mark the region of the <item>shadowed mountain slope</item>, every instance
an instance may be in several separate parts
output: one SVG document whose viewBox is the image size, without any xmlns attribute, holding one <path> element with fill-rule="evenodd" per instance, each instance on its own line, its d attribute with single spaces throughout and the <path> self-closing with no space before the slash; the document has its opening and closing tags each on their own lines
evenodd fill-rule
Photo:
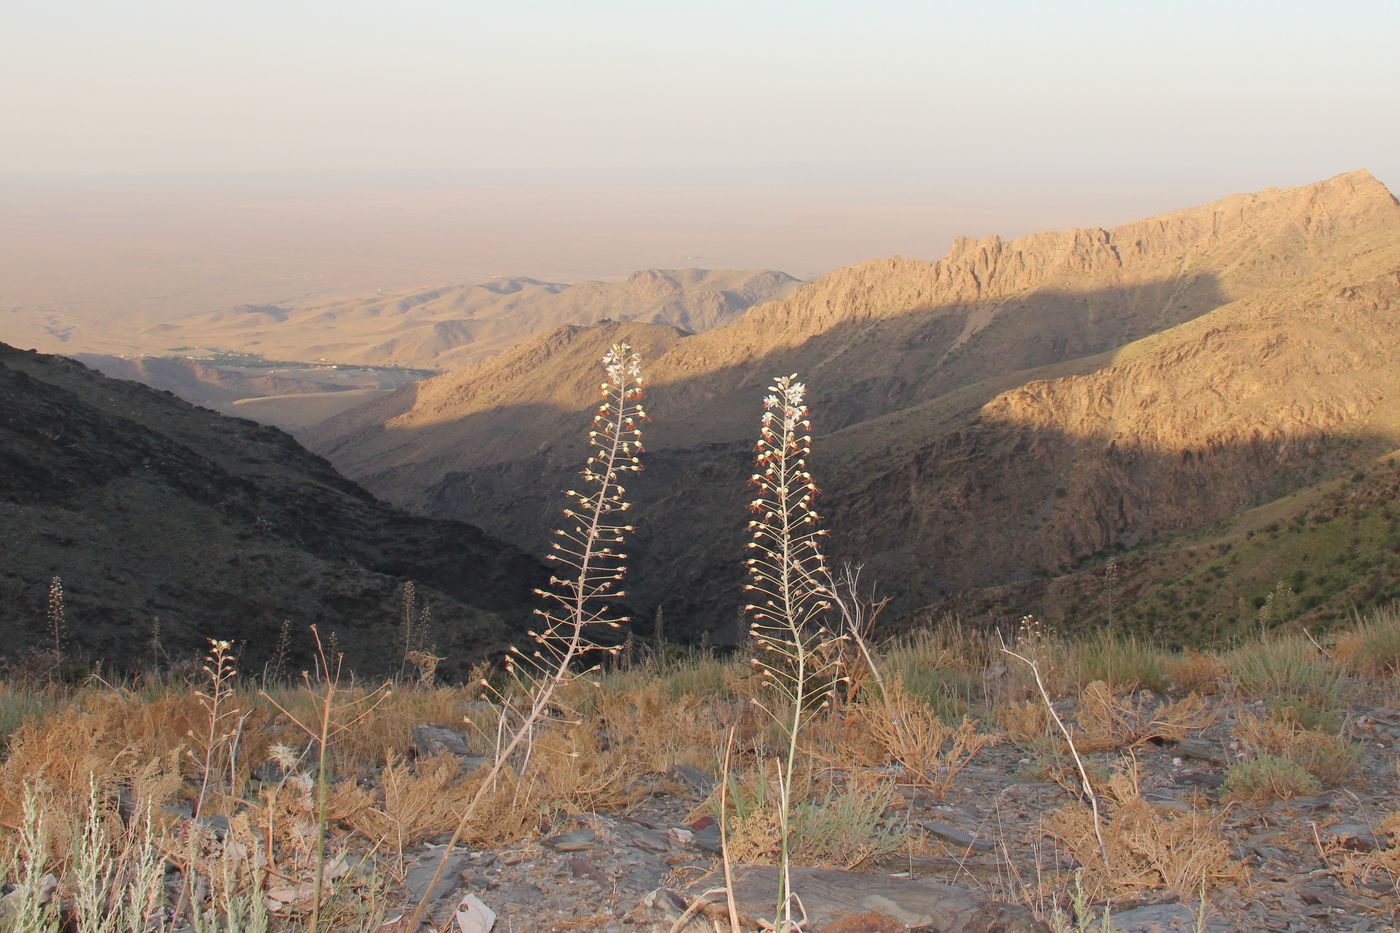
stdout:
<svg viewBox="0 0 1400 933">
<path fill-rule="evenodd" d="M 173 657 L 192 657 L 208 635 L 247 643 L 246 664 L 261 665 L 272 653 L 283 617 L 291 620 L 293 665 L 305 666 L 309 624 L 317 623 L 324 639 L 333 632 L 350 665 L 360 672 L 382 672 L 398 665 L 399 591 L 411 579 L 433 612 L 435 645 L 456 666 L 501 649 L 527 619 L 530 590 L 545 576 L 535 559 L 467 524 L 409 516 L 381 503 L 278 430 L 219 415 L 141 385 L 107 378 L 71 360 L 0 347 L 0 613 L 10 657 L 44 641 L 46 600 L 49 577 L 62 576 L 67 602 L 68 632 L 75 648 L 119 667 L 148 658 L 153 621 L 158 618 L 162 648 Z"/>
<path fill-rule="evenodd" d="M 832 273 L 715 331 L 696 336 L 661 335 L 642 351 L 650 385 L 649 471 L 636 484 L 640 527 L 634 593 L 684 604 L 701 630 L 724 625 L 736 600 L 722 596 L 736 581 L 748 454 L 761 394 L 773 373 L 798 371 L 810 384 L 818 438 L 813 468 L 827 489 L 837 555 L 865 561 L 906 609 L 948 594 L 1052 576 L 1091 554 L 1175 535 L 1335 474 L 1397 447 L 1395 274 L 1400 268 L 1400 206 L 1372 176 L 1360 171 L 1317 184 L 1238 197 L 1117 228 L 960 243 L 938 264 L 888 259 Z M 566 481 L 577 451 L 577 412 L 590 405 L 591 381 L 581 375 L 611 339 L 642 335 L 609 325 L 550 336 L 521 351 L 521 365 L 503 371 L 477 367 L 438 377 L 326 422 L 308 441 L 372 489 L 417 511 L 467 518 L 528 547 L 542 547 L 552 512 L 539 494 Z"/>
</svg>

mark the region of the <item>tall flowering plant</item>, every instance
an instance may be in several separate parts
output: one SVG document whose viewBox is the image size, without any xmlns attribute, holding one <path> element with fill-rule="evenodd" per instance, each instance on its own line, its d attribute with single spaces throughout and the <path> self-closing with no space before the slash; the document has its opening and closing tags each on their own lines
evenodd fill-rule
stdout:
<svg viewBox="0 0 1400 933">
<path fill-rule="evenodd" d="M 484 679 L 482 685 L 499 705 L 501 736 L 492 762 L 476 792 L 469 801 L 425 891 L 403 929 L 417 930 L 431 893 L 440 881 L 446 862 L 477 809 L 509 761 L 516 760 L 516 774 L 524 775 L 535 729 L 550 718 L 561 687 L 597 669 L 585 661 L 622 649 L 598 638 L 605 631 L 619 628 L 629 619 L 616 611 L 628 558 L 623 548 L 627 535 L 635 529 L 623 517 L 631 508 L 622 478 L 641 469 L 643 406 L 641 360 L 627 344 L 613 346 L 603 358 L 604 378 L 600 386 L 601 398 L 588 433 L 588 450 L 578 488 L 565 491 L 568 503 L 546 558 L 554 569 L 547 587 L 535 591 L 545 604 L 534 613 L 543 621 L 538 630 L 528 632 L 530 646 L 525 650 L 512 646 L 503 664 L 515 690 L 496 690 Z"/>
<path fill-rule="evenodd" d="M 818 490 L 805 460 L 811 452 L 811 425 L 805 400 L 806 388 L 794 375 L 775 378 L 765 398 L 751 481 L 758 494 L 749 504 L 750 511 L 746 592 L 752 601 L 746 605 L 756 652 L 753 662 L 770 697 L 756 701 L 782 729 L 787 742 L 785 760 L 779 762 L 780 822 L 780 881 L 775 922 L 779 930 L 796 929 L 789 869 L 791 795 L 799 735 L 807 713 L 830 702 L 831 694 L 841 680 L 836 645 L 841 639 L 826 623 L 833 602 L 827 565 L 819 543 L 826 534 L 814 505 Z"/>
</svg>

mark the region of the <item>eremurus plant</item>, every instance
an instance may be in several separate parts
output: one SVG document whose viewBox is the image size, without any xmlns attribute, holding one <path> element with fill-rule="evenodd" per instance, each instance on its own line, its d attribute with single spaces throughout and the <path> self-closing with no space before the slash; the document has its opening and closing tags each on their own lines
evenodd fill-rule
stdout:
<svg viewBox="0 0 1400 933">
<path fill-rule="evenodd" d="M 623 516 L 631 509 L 621 477 L 641 469 L 642 376 L 639 357 L 625 344 L 614 345 L 603 359 L 605 377 L 600 386 L 601 399 L 588 434 L 589 449 L 577 488 L 565 492 L 569 502 L 547 558 L 554 569 L 547 589 L 536 590 L 545 606 L 534 611 L 541 621 L 540 629 L 528 633 L 531 645 L 526 651 L 513 646 L 503 664 L 514 689 L 494 691 L 486 681 L 481 682 L 499 704 L 502 737 L 481 782 L 464 809 L 430 881 L 403 928 L 416 931 L 450 856 L 477 810 L 508 763 L 516 762 L 518 774 L 525 768 L 535 729 L 551 718 L 560 688 L 596 669 L 585 661 L 622 650 L 620 645 L 604 643 L 598 636 L 629 621 L 615 610 L 626 568 L 625 538 L 633 529 Z"/>
<path fill-rule="evenodd" d="M 777 931 L 798 929 L 789 868 L 793 778 L 796 769 L 799 738 L 806 714 L 826 704 L 840 679 L 839 656 L 834 648 L 841 639 L 825 623 L 833 601 L 820 540 L 825 534 L 813 504 L 818 490 L 805 461 L 811 450 L 811 423 L 804 400 L 806 387 L 793 375 L 776 378 L 766 397 L 755 454 L 756 471 L 750 479 L 758 494 L 748 505 L 754 516 L 749 522 L 751 555 L 746 561 L 750 582 L 744 586 L 752 601 L 744 607 L 751 617 L 750 634 L 757 648 L 753 663 L 772 699 L 754 701 L 776 721 L 786 741 L 783 760 L 779 761 L 779 886 L 774 922 Z"/>
</svg>

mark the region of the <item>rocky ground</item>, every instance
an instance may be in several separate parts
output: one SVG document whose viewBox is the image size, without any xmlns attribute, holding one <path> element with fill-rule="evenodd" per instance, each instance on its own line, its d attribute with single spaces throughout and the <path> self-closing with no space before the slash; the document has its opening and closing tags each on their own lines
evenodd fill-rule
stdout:
<svg viewBox="0 0 1400 933">
<path fill-rule="evenodd" d="M 1230 734 L 1235 721 L 1250 704 L 1223 705 L 1210 728 L 1179 743 L 1146 744 L 1134 750 L 1143 798 L 1164 814 L 1195 809 L 1213 815 L 1234 859 L 1248 867 L 1248 881 L 1214 890 L 1201 899 L 1155 890 L 1111 904 L 1110 928 L 1121 933 L 1183 930 L 1394 931 L 1400 918 L 1400 893 L 1388 877 L 1346 886 L 1336 872 L 1339 853 L 1369 851 L 1388 842 L 1374 831 L 1383 813 L 1396 810 L 1400 710 L 1384 707 L 1349 710 L 1350 732 L 1361 748 L 1361 765 L 1348 785 L 1273 803 L 1222 802 L 1220 792 L 1227 766 L 1244 754 Z M 1042 819 L 1072 799 L 1064 785 L 1039 776 L 1040 764 L 1023 748 L 1004 740 L 981 750 L 944 799 L 903 787 L 896 805 L 911 834 L 907 852 L 849 872 L 802 869 L 793 881 L 811 921 L 810 930 L 837 933 L 916 929 L 945 931 L 1044 930 L 1053 906 L 1072 913 L 1073 883 L 1046 883 L 1053 872 L 1069 879 L 1072 867 L 1041 832 Z M 659 781 L 651 795 L 626 813 L 585 814 L 545 827 L 536 839 L 498 850 L 458 850 L 436 897 L 435 916 L 446 922 L 466 895 L 473 895 L 496 917 L 494 929 L 508 931 L 597 930 L 669 931 L 700 894 L 722 884 L 719 829 L 711 817 L 697 814 L 714 787 L 714 776 L 683 766 Z M 772 918 L 773 869 L 739 865 L 735 877 L 743 920 Z M 407 877 L 410 889 L 421 892 L 442 849 L 429 845 Z M 1121 750 L 1085 756 L 1091 769 L 1105 769 L 1124 754 Z M 722 896 L 697 913 L 725 914 Z M 715 929 L 707 918 L 684 929 Z M 476 928 L 464 913 L 461 929 L 474 933 Z"/>
</svg>

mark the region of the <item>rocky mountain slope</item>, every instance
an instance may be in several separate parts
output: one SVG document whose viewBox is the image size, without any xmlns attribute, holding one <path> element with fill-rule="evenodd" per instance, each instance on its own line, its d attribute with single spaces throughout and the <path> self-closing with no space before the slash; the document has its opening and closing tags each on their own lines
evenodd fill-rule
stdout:
<svg viewBox="0 0 1400 933">
<path fill-rule="evenodd" d="M 174 348 L 200 348 L 263 354 L 276 358 L 447 370 L 493 355 L 537 333 L 566 325 L 587 325 L 605 319 L 666 324 L 693 333 L 725 325 L 754 304 L 784 296 L 799 283 L 779 271 L 643 270 L 620 282 L 585 281 L 571 285 L 517 277 L 382 296 L 320 299 L 274 306 L 242 306 L 154 326 L 139 336 L 144 353 L 157 353 Z"/>
<path fill-rule="evenodd" d="M 276 429 L 218 415 L 142 385 L 108 378 L 71 360 L 0 346 L 0 621 L 6 636 L 3 652 L 12 659 L 46 640 L 46 602 L 51 576 L 63 578 L 71 649 L 120 667 L 148 659 L 157 618 L 161 648 L 171 659 L 194 657 L 208 635 L 247 643 L 245 664 L 260 666 L 274 650 L 283 618 L 291 621 L 290 671 L 306 665 L 311 623 L 337 643 L 356 670 L 369 673 L 396 667 L 401 584 L 412 579 L 431 610 L 437 651 L 457 667 L 503 647 L 528 617 L 529 592 L 541 579 L 542 567 L 522 551 L 459 522 L 412 517 L 381 503 Z"/>
<path fill-rule="evenodd" d="M 540 547 L 554 516 L 550 495 L 575 470 L 581 414 L 590 402 L 592 358 L 619 336 L 641 343 L 650 382 L 649 470 L 636 485 L 640 527 L 634 593 L 683 609 L 697 629 L 714 630 L 729 622 L 737 564 L 750 439 L 763 390 L 773 373 L 798 371 L 810 383 L 817 430 L 815 469 L 826 490 L 838 555 L 865 562 L 906 609 L 966 591 L 1050 579 L 1095 554 L 1174 536 L 1348 470 L 1397 446 L 1396 273 L 1400 271 L 1400 205 L 1372 175 L 1360 171 L 1308 186 L 1245 195 L 1109 230 L 1077 230 L 1004 241 L 961 241 L 938 263 L 886 259 L 835 272 L 697 337 L 609 325 L 555 333 L 511 355 L 512 366 L 473 366 L 411 387 L 324 423 L 308 442 L 378 493 L 420 512 L 466 518 L 529 548 Z M 1024 588 L 1015 607 L 1035 604 Z"/>
</svg>

